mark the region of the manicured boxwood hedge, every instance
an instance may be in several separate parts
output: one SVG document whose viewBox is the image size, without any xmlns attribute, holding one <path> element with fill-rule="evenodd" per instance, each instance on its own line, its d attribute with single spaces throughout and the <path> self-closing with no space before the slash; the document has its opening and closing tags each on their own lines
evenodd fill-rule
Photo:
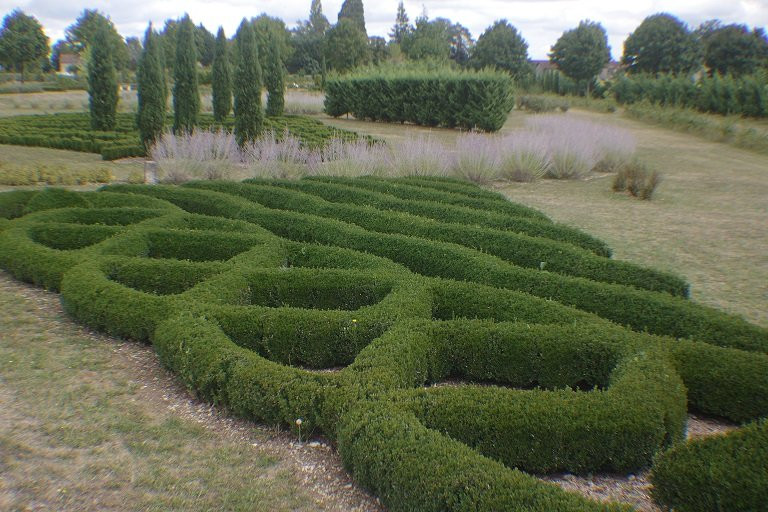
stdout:
<svg viewBox="0 0 768 512">
<path fill-rule="evenodd" d="M 622 264 L 571 243 L 458 221 L 464 211 L 510 223 L 520 219 L 554 227 L 548 220 L 506 206 L 495 196 L 446 180 L 370 181 L 375 187 L 308 179 L 307 189 L 274 182 L 192 184 L 188 187 L 112 185 L 96 192 L 43 191 L 0 196 L 0 266 L 19 278 L 60 291 L 65 310 L 79 322 L 114 335 L 152 343 L 161 361 L 198 395 L 244 417 L 293 428 L 300 417 L 302 438 L 320 432 L 336 442 L 345 466 L 391 510 L 620 511 L 630 507 L 591 501 L 523 473 L 637 471 L 655 464 L 654 479 L 660 503 L 681 507 L 709 500 L 669 468 L 714 468 L 710 474 L 727 474 L 727 484 L 706 486 L 718 502 L 748 507 L 761 491 L 735 493 L 764 460 L 741 455 L 764 449 L 763 423 L 723 439 L 740 449 L 732 460 L 722 456 L 733 448 L 694 449 L 682 443 L 688 408 L 746 423 L 768 417 L 768 331 L 678 296 L 641 289 L 641 283 L 601 283 L 612 272 L 673 283 L 665 274 Z M 518 266 L 551 246 L 563 273 Z M 572 276 L 599 263 L 593 279 Z M 431 218 L 438 211 L 457 215 L 452 222 Z M 398 201 L 397 210 L 366 201 Z M 490 253 L 506 247 L 505 259 Z M 343 201 L 330 199 L 334 187 Z"/>
<path fill-rule="evenodd" d="M 100 154 L 104 160 L 110 160 L 145 155 L 145 151 L 140 141 L 134 113 L 118 113 L 116 117 L 117 123 L 114 131 L 106 132 L 91 130 L 89 113 L 67 113 L 46 115 L 16 116 L 0 119 L 0 144 L 42 147 Z M 286 131 L 297 138 L 304 144 L 310 147 L 325 146 L 331 139 L 354 140 L 360 138 L 355 132 L 328 126 L 317 120 L 303 116 L 286 115 L 286 116 L 265 118 L 265 131 L 273 131 L 279 138 Z M 233 123 L 232 118 L 222 125 L 215 124 L 212 115 L 204 114 L 199 117 L 199 126 L 203 129 L 219 127 L 231 130 Z M 169 116 L 166 123 L 169 129 L 173 121 Z M 370 141 L 375 140 L 370 137 L 365 138 Z"/>
<path fill-rule="evenodd" d="M 768 421 L 760 420 L 727 435 L 691 441 L 661 454 L 654 465 L 651 476 L 654 487 L 652 491 L 654 500 L 666 507 L 682 512 L 753 511 L 765 510 L 768 503 Z"/>
<path fill-rule="evenodd" d="M 403 72 L 394 74 L 364 75 L 348 75 L 327 80 L 325 86 L 325 111 L 335 118 L 348 113 L 362 120 L 409 123 L 427 126 L 441 126 L 480 130 L 492 132 L 500 129 L 514 105 L 513 82 L 509 75 L 494 71 L 447 71 L 422 73 L 416 72 Z"/>
<path fill-rule="evenodd" d="M 338 219 L 360 226 L 371 231 L 404 234 L 455 243 L 483 251 L 524 267 L 535 268 L 602 281 L 622 284 L 684 296 L 688 296 L 688 285 L 682 279 L 628 263 L 603 258 L 565 243 L 508 231 L 488 229 L 471 225 L 443 223 L 410 214 L 347 203 L 334 203 L 315 196 L 299 192 L 300 188 L 292 187 L 290 182 L 280 182 L 294 190 L 288 191 L 274 186 L 271 180 L 249 180 L 248 186 L 237 186 L 233 192 L 265 206 Z M 227 185 L 199 182 L 188 186 L 224 191 L 233 189 Z"/>
</svg>

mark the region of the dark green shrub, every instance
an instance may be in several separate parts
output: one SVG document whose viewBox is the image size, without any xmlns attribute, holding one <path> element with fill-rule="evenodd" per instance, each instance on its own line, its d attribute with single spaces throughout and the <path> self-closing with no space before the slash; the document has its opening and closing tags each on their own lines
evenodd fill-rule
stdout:
<svg viewBox="0 0 768 512">
<path fill-rule="evenodd" d="M 78 193 L 58 188 L 47 188 L 31 196 L 24 209 L 24 213 L 26 214 L 38 211 L 70 207 L 89 207 L 89 201 Z"/>
<path fill-rule="evenodd" d="M 13 219 L 22 216 L 28 202 L 39 192 L 32 190 L 13 190 L 8 192 L 0 193 L 0 218 Z"/>
<path fill-rule="evenodd" d="M 653 484 L 652 495 L 655 501 L 661 505 L 681 512 L 738 511 L 764 511 L 768 500 L 768 422 L 760 420 L 727 435 L 692 441 L 675 447 L 660 455 L 654 466 L 650 477 Z"/>
<path fill-rule="evenodd" d="M 325 85 L 326 99 L 326 113 L 335 117 L 349 113 L 359 119 L 390 122 L 408 122 L 421 125 L 456 127 L 494 132 L 501 128 L 514 104 L 511 77 L 502 73 L 489 71 L 473 72 L 446 71 L 428 73 L 402 73 L 388 75 L 351 75 L 327 80 Z"/>
</svg>

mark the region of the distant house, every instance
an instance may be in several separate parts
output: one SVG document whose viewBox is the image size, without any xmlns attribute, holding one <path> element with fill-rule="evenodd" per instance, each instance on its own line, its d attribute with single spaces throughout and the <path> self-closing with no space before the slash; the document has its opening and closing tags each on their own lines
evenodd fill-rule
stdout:
<svg viewBox="0 0 768 512">
<path fill-rule="evenodd" d="M 622 69 L 622 67 L 620 63 L 616 61 L 610 61 L 598 75 L 598 80 L 610 80 L 616 73 Z M 551 70 L 556 70 L 557 68 L 550 60 L 531 60 L 530 62 L 533 67 L 535 73 L 538 74 Z"/>
<path fill-rule="evenodd" d="M 551 61 L 547 60 L 531 60 L 530 62 L 533 67 L 535 73 L 538 74 L 545 72 L 545 71 L 557 69 L 555 65 Z"/>
<path fill-rule="evenodd" d="M 59 69 L 58 73 L 64 75 L 71 76 L 75 74 L 80 70 L 82 62 L 80 55 L 73 53 L 61 53 L 59 57 Z"/>
</svg>

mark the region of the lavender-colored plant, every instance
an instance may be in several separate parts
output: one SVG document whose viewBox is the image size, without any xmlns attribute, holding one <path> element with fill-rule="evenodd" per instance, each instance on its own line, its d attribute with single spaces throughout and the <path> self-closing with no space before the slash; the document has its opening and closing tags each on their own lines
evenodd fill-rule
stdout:
<svg viewBox="0 0 768 512">
<path fill-rule="evenodd" d="M 501 168 L 501 160 L 500 141 L 497 136 L 489 136 L 474 132 L 469 132 L 457 136 L 455 163 L 453 169 L 454 176 L 481 184 L 485 184 L 498 178 Z"/>
<path fill-rule="evenodd" d="M 392 163 L 390 174 L 396 176 L 447 176 L 452 173 L 455 162 L 454 156 L 446 145 L 430 136 L 419 135 L 413 138 L 407 138 L 394 144 L 392 150 Z"/>
<path fill-rule="evenodd" d="M 178 183 L 194 179 L 223 179 L 230 178 L 236 170 L 240 161 L 240 154 L 235 139 L 231 133 L 224 131 L 207 131 L 199 130 L 192 133 L 177 134 L 165 133 L 150 150 L 150 156 L 156 162 L 161 180 L 167 182 Z"/>
<path fill-rule="evenodd" d="M 534 133 L 524 132 L 518 132 L 505 137 L 501 143 L 501 161 L 499 178 L 519 182 L 530 182 L 543 177 L 548 171 L 551 164 L 551 160 L 548 141 Z"/>
<path fill-rule="evenodd" d="M 306 173 L 307 163 L 309 156 L 309 151 L 301 146 L 301 142 L 286 131 L 281 138 L 277 138 L 273 131 L 265 134 L 243 148 L 241 157 L 245 167 L 255 176 L 278 178 L 296 178 Z"/>
<path fill-rule="evenodd" d="M 548 140 L 551 163 L 546 176 L 559 179 L 583 177 L 591 171 L 606 168 L 614 169 L 630 160 L 635 150 L 634 138 L 625 130 L 562 116 L 545 115 L 529 118 L 527 122 L 528 128 L 534 133 L 540 134 Z"/>
</svg>

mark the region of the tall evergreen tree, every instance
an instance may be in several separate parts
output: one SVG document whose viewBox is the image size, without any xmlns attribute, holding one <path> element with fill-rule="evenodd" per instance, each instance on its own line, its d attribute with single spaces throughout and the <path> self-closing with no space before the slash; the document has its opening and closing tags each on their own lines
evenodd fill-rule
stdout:
<svg viewBox="0 0 768 512">
<path fill-rule="evenodd" d="M 263 114 L 261 107 L 261 91 L 262 81 L 258 50 L 254 30 L 247 20 L 243 19 L 236 34 L 237 54 L 237 65 L 234 78 L 234 107 L 235 121 L 234 130 L 237 141 L 241 146 L 255 139 L 262 130 Z"/>
<path fill-rule="evenodd" d="M 284 110 L 284 92 L 285 88 L 284 71 L 283 65 L 280 53 L 280 46 L 274 33 L 271 30 L 268 34 L 268 43 L 265 48 L 266 68 L 265 82 L 268 93 L 266 109 L 266 114 L 271 117 L 282 115 Z"/>
<path fill-rule="evenodd" d="M 339 23 L 343 19 L 348 19 L 354 22 L 355 26 L 367 37 L 367 31 L 365 26 L 364 9 L 362 0 L 344 0 L 338 16 Z"/>
<path fill-rule="evenodd" d="M 392 30 L 389 34 L 391 42 L 401 44 L 404 38 L 413 31 L 413 27 L 405 10 L 403 2 L 401 0 L 398 5 L 395 24 L 392 28 Z"/>
<path fill-rule="evenodd" d="M 114 130 L 116 122 L 116 113 L 118 98 L 118 87 L 117 76 L 113 60 L 112 48 L 109 42 L 109 36 L 105 27 L 100 27 L 94 32 L 90 59 L 88 65 L 89 100 L 91 125 L 94 130 L 105 131 Z"/>
<path fill-rule="evenodd" d="M 312 0 L 308 24 L 311 32 L 323 34 L 330 28 L 330 24 L 327 18 L 323 13 L 322 9 L 321 0 Z"/>
<path fill-rule="evenodd" d="M 139 61 L 137 71 L 138 93 L 138 104 L 137 123 L 143 145 L 147 150 L 163 132 L 165 120 L 167 94 L 164 73 L 164 61 L 158 35 L 154 32 L 150 23 L 145 33 L 144 48 Z"/>
<path fill-rule="evenodd" d="M 200 108 L 200 98 L 198 89 L 197 66 L 195 43 L 195 28 L 189 16 L 185 15 L 178 27 L 176 43 L 176 56 L 174 68 L 174 85 L 173 92 L 174 124 L 173 128 L 176 133 L 193 131 L 196 124 Z"/>
<path fill-rule="evenodd" d="M 232 108 L 232 75 L 228 51 L 228 43 L 223 28 L 220 27 L 217 34 L 215 50 L 213 59 L 212 76 L 212 91 L 213 113 L 215 121 L 219 122 L 223 122 L 229 114 Z"/>
</svg>

